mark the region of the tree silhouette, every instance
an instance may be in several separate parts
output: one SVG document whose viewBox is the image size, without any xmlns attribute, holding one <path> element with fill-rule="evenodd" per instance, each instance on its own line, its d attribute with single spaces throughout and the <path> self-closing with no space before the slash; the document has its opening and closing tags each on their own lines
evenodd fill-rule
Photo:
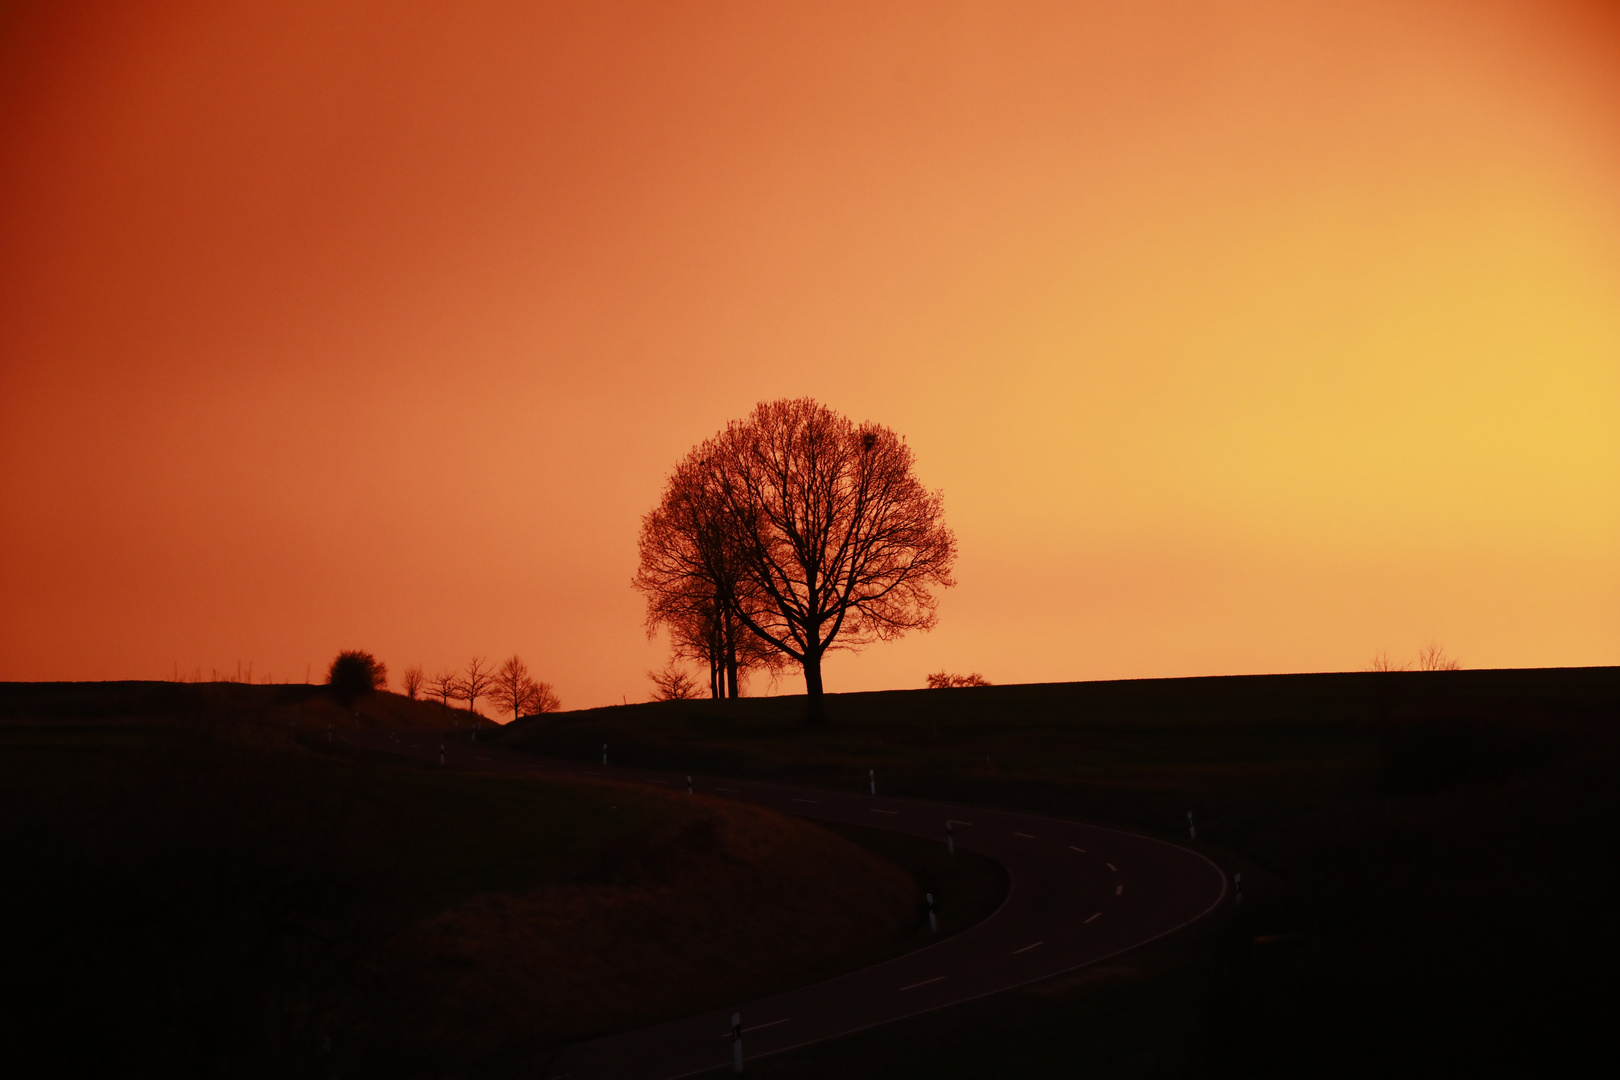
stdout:
<svg viewBox="0 0 1620 1080">
<path fill-rule="evenodd" d="M 681 700 L 693 699 L 700 696 L 696 680 L 685 670 L 672 663 L 662 671 L 648 671 L 647 675 L 654 685 L 655 689 L 653 697 L 655 701 Z"/>
<path fill-rule="evenodd" d="M 420 665 L 411 665 L 405 669 L 402 678 L 402 687 L 409 699 L 416 700 L 424 688 L 426 681 L 423 669 Z"/>
<path fill-rule="evenodd" d="M 549 684 L 532 679 L 524 662 L 514 653 L 494 675 L 491 698 L 496 704 L 512 713 L 512 719 L 560 710 L 560 702 Z"/>
<path fill-rule="evenodd" d="M 476 714 L 476 702 L 481 696 L 485 696 L 494 687 L 494 675 L 484 658 L 474 657 L 468 664 L 466 675 L 456 681 L 453 695 L 460 700 L 467 700 L 469 713 Z"/>
<path fill-rule="evenodd" d="M 453 671 L 440 673 L 433 677 L 429 684 L 431 693 L 440 698 L 442 706 L 447 709 L 449 700 L 454 697 L 459 697 L 459 680 L 457 674 Z"/>
<path fill-rule="evenodd" d="M 355 697 L 385 687 L 387 680 L 387 667 L 368 652 L 357 650 L 341 651 L 329 667 L 328 684 L 334 697 L 346 704 L 352 702 Z"/>
<path fill-rule="evenodd" d="M 871 423 L 857 425 L 808 398 L 761 403 L 753 413 L 695 449 L 675 471 L 660 507 L 643 524 L 642 572 L 649 571 L 647 538 L 659 539 L 660 514 L 681 544 L 654 544 L 651 573 L 638 573 L 637 588 L 671 587 L 685 580 L 713 587 L 716 601 L 756 637 L 801 665 L 806 680 L 808 722 L 824 722 L 822 663 L 827 651 L 897 638 L 909 630 L 932 628 L 938 615 L 934 588 L 949 587 L 957 543 L 943 520 L 942 496 L 924 488 L 912 474 L 913 453 L 891 429 Z"/>
</svg>

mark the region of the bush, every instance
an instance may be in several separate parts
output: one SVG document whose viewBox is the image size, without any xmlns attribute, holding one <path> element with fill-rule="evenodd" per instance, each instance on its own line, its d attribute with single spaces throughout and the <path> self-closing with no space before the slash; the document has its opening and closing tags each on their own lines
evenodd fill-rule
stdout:
<svg viewBox="0 0 1620 1080">
<path fill-rule="evenodd" d="M 927 687 L 933 689 L 963 687 L 986 686 L 992 685 L 988 680 L 976 672 L 965 675 L 955 674 L 942 671 L 927 676 Z"/>
<path fill-rule="evenodd" d="M 347 703 L 357 696 L 387 687 L 387 670 L 385 665 L 368 652 L 357 650 L 341 651 L 329 667 L 328 684 L 334 696 L 340 701 Z"/>
</svg>

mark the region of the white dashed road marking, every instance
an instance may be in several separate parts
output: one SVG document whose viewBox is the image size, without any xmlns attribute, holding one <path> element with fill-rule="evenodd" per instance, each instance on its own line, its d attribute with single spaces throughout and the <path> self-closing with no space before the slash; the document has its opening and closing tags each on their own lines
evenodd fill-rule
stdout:
<svg viewBox="0 0 1620 1080">
<path fill-rule="evenodd" d="M 1099 917 L 1101 913 L 1099 912 L 1093 914 L 1084 921 L 1084 923 L 1089 923 Z"/>
<path fill-rule="evenodd" d="M 1013 955 L 1017 955 L 1031 950 L 1041 946 L 1045 942 L 1037 942 L 1014 951 L 1013 950 Z"/>
<path fill-rule="evenodd" d="M 1071 845 L 1069 849 L 1072 851 L 1078 852 L 1083 854 L 1087 852 L 1083 849 Z"/>
<path fill-rule="evenodd" d="M 1123 886 L 1118 884 L 1116 887 L 1116 896 L 1122 894 Z"/>
<path fill-rule="evenodd" d="M 898 992 L 902 992 L 941 981 L 946 977 L 940 976 L 931 979 L 916 983 L 900 988 Z"/>
<path fill-rule="evenodd" d="M 1112 871 L 1117 872 L 1117 868 L 1110 861 L 1104 864 Z"/>
<path fill-rule="evenodd" d="M 1035 837 L 1031 834 L 1027 834 L 1019 832 L 1014 832 L 1013 835 L 1024 838 L 1028 838 L 1032 839 Z"/>
</svg>

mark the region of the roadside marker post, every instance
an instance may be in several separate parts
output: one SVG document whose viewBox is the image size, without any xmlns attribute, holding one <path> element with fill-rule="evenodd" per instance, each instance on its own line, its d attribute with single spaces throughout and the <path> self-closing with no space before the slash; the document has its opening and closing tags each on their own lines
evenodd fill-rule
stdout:
<svg viewBox="0 0 1620 1080">
<path fill-rule="evenodd" d="M 686 778 L 687 795 L 693 794 L 693 782 L 692 778 L 689 774 Z"/>
<path fill-rule="evenodd" d="M 928 909 L 928 917 L 931 933 L 937 933 L 937 926 L 934 899 L 932 893 L 925 893 Z"/>
<path fill-rule="evenodd" d="M 734 1073 L 741 1075 L 744 1071 L 743 1061 L 742 1028 L 740 1020 L 740 1013 L 733 1012 L 731 1020 L 733 1045 L 733 1061 Z"/>
<path fill-rule="evenodd" d="M 1196 839 L 1196 830 L 1193 819 L 1193 813 L 1189 809 L 1187 816 L 1189 839 Z"/>
<path fill-rule="evenodd" d="M 445 744 L 441 741 L 439 748 L 439 763 L 441 767 L 445 765 L 446 758 L 445 757 Z"/>
<path fill-rule="evenodd" d="M 608 743 L 603 744 L 602 763 L 605 767 L 608 763 Z"/>
<path fill-rule="evenodd" d="M 876 792 L 875 783 L 875 769 L 869 769 L 869 774 L 870 794 L 875 796 Z"/>
<path fill-rule="evenodd" d="M 1242 874 L 1239 872 L 1234 874 L 1234 903 L 1241 903 L 1242 899 Z"/>
<path fill-rule="evenodd" d="M 948 854 L 954 857 L 954 839 L 952 822 L 947 819 L 946 826 L 946 831 Z"/>
</svg>

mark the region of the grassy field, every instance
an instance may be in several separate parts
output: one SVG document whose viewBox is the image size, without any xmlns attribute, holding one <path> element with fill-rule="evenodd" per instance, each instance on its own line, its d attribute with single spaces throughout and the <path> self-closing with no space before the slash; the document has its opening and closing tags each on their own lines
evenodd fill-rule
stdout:
<svg viewBox="0 0 1620 1080">
<path fill-rule="evenodd" d="M 585 759 L 609 742 L 615 762 L 859 789 L 875 767 L 881 791 L 1052 813 L 1186 838 L 1187 812 L 1194 812 L 1200 847 L 1246 879 L 1246 901 L 1216 920 L 1096 971 L 756 1064 L 755 1076 L 970 1077 L 1065 1075 L 1347 1076 L 1428 1069 L 1502 1075 L 1566 1071 L 1602 1044 L 1617 942 L 1620 757 L 1620 669 L 1332 674 L 995 687 L 833 696 L 826 728 L 806 729 L 799 698 L 680 702 L 581 711 L 517 725 L 498 736 L 512 746 Z"/>
<path fill-rule="evenodd" d="M 442 726 L 441 708 L 378 694 L 343 709 L 314 688 L 152 684 L 58 685 L 0 685 L 0 926 L 8 1054 L 48 1064 L 47 1075 L 275 1076 L 436 1077 L 813 980 L 919 943 L 919 889 L 944 887 L 953 923 L 972 923 L 999 900 L 1000 872 L 986 860 L 941 868 L 930 844 L 855 843 L 806 823 L 729 803 L 620 785 L 554 782 L 375 763 L 328 754 L 327 725 Z"/>
</svg>

